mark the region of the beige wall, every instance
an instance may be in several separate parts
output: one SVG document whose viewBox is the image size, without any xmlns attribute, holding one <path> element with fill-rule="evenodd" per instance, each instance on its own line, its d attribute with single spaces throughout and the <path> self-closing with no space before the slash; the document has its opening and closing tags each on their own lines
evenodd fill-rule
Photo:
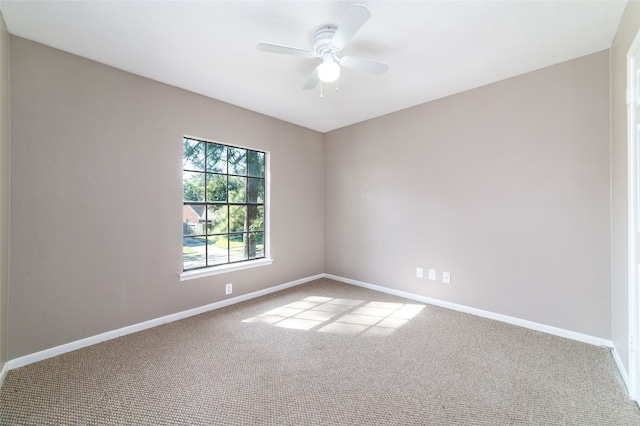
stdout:
<svg viewBox="0 0 640 426">
<path fill-rule="evenodd" d="M 223 283 L 234 282 L 234 296 L 325 272 L 609 339 L 611 335 L 609 164 L 609 54 L 608 50 L 322 135 L 254 113 L 117 70 L 16 37 L 11 37 L 12 214 L 8 360 L 135 323 L 225 299 Z M 271 151 L 272 155 L 272 252 L 275 262 L 271 266 L 179 283 L 181 222 L 181 137 L 185 134 Z M 438 282 L 415 278 L 415 266 L 438 269 Z M 443 269 L 452 273 L 451 285 L 439 283 Z"/>
<path fill-rule="evenodd" d="M 627 372 L 629 367 L 628 350 L 628 288 L 627 235 L 628 229 L 627 222 L 628 218 L 627 189 L 627 148 L 626 65 L 626 55 L 635 36 L 640 29 L 640 1 L 631 0 L 628 5 L 613 43 L 611 50 L 611 144 L 612 178 L 611 192 L 612 198 L 612 340 Z"/>
<path fill-rule="evenodd" d="M 331 132 L 326 135 L 325 183 L 325 260 L 327 273 L 452 302 L 606 339 L 611 338 L 609 162 L 609 51 L 604 51 Z M 416 266 L 438 269 L 438 282 L 415 278 Z M 441 284 L 441 271 L 451 272 L 451 285 Z"/>
<path fill-rule="evenodd" d="M 12 174 L 10 295 L 8 355 L 10 359 L 111 330 L 225 299 L 223 284 L 233 282 L 235 296 L 324 272 L 323 198 L 324 146 L 321 134 L 143 78 L 12 36 L 11 41 Z M 272 265 L 238 272 L 182 282 L 177 279 L 181 270 L 182 138 L 184 134 L 271 151 L 271 233 Z"/>
<path fill-rule="evenodd" d="M 9 223 L 10 201 L 10 121 L 9 98 L 9 35 L 7 31 L 1 13 L 0 16 L 0 370 L 7 360 L 7 300 L 9 276 Z"/>
</svg>

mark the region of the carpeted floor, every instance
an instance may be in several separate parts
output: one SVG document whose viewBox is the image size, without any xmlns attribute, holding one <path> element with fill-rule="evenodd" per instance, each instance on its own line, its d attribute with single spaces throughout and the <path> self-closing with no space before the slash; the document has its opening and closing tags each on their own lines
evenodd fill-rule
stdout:
<svg viewBox="0 0 640 426">
<path fill-rule="evenodd" d="M 1 425 L 581 425 L 640 425 L 640 409 L 628 399 L 609 350 L 514 326 L 432 306 L 324 279 L 257 299 L 102 343 L 10 371 L 0 392 Z"/>
</svg>

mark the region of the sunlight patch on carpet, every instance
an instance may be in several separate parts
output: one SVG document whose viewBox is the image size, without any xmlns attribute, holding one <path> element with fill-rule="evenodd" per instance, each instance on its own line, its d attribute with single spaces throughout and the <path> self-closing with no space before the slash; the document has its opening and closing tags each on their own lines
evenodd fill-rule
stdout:
<svg viewBox="0 0 640 426">
<path fill-rule="evenodd" d="M 388 336 L 401 327 L 417 315 L 424 309 L 425 305 L 381 302 L 313 296 L 305 298 L 268 311 L 256 316 L 243 320 L 244 323 L 261 323 L 283 328 L 346 335 L 381 336 Z"/>
</svg>

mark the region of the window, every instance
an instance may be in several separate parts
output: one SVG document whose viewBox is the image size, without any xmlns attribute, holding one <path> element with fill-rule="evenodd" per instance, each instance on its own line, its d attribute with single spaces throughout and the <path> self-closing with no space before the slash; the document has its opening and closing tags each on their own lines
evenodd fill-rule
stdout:
<svg viewBox="0 0 640 426">
<path fill-rule="evenodd" d="M 183 142 L 183 271 L 189 271 L 265 258 L 265 210 L 266 188 L 265 173 L 266 153 L 258 151 L 184 137 Z"/>
</svg>

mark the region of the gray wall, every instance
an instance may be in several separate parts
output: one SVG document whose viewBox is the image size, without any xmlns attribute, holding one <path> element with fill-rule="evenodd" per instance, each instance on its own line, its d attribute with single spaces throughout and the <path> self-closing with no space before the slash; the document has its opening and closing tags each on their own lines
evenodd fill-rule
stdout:
<svg viewBox="0 0 640 426">
<path fill-rule="evenodd" d="M 327 273 L 482 309 L 606 339 L 611 339 L 609 156 L 609 51 L 604 51 L 328 133 L 326 137 L 325 180 L 325 257 Z M 438 269 L 438 282 L 415 278 L 416 266 Z M 451 272 L 451 285 L 441 284 L 441 271 Z"/>
<path fill-rule="evenodd" d="M 321 134 L 143 78 L 12 36 L 11 41 L 11 127 L 12 133 L 11 174 L 11 253 L 8 355 L 11 359 L 111 330 L 225 299 L 223 284 L 233 282 L 235 296 L 324 272 L 323 196 L 324 146 Z M 180 282 L 181 260 L 182 138 L 185 134 L 272 152 L 271 171 L 271 233 L 272 265 L 233 273 Z"/>
<path fill-rule="evenodd" d="M 628 307 L 628 266 L 627 257 L 628 253 L 627 222 L 628 218 L 627 187 L 627 112 L 626 100 L 627 72 L 626 55 L 635 36 L 640 29 L 640 2 L 630 0 L 611 48 L 611 141 L 612 175 L 611 195 L 612 205 L 612 340 L 627 372 L 629 368 L 628 349 L 629 316 Z"/>
<path fill-rule="evenodd" d="M 9 35 L 6 29 L 2 15 L 0 13 L 0 370 L 8 359 L 7 354 L 7 300 L 9 276 L 9 224 L 10 202 L 10 120 L 9 97 Z"/>
</svg>

